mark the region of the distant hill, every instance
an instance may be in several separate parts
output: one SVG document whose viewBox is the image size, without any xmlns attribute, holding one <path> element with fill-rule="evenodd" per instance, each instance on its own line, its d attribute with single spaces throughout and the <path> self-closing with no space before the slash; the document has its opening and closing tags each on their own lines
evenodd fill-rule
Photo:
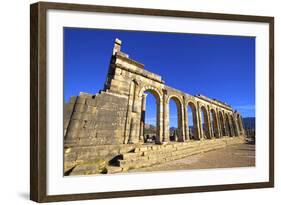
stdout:
<svg viewBox="0 0 281 205">
<path fill-rule="evenodd" d="M 243 118 L 243 120 L 244 128 L 247 130 L 251 129 L 250 130 L 252 129 L 255 130 L 255 117 L 245 117 L 247 118 Z"/>
<path fill-rule="evenodd" d="M 145 126 L 144 130 L 145 134 L 156 134 L 156 127 L 153 125 L 149 124 L 145 124 Z"/>
<path fill-rule="evenodd" d="M 156 127 L 153 125 L 149 124 L 145 124 L 145 133 L 156 133 Z M 172 135 L 177 128 L 175 127 L 170 127 L 170 134 Z"/>
<path fill-rule="evenodd" d="M 153 125 L 149 124 L 145 124 L 145 129 L 154 129 L 157 128 Z"/>
</svg>

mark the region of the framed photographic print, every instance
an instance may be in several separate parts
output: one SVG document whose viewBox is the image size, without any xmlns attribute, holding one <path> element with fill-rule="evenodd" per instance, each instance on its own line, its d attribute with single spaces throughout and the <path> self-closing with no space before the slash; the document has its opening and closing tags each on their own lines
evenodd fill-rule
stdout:
<svg viewBox="0 0 281 205">
<path fill-rule="evenodd" d="M 274 17 L 133 8 L 40 2 L 31 5 L 30 32 L 31 91 L 30 182 L 30 199 L 39 202 L 44 202 L 138 196 L 274 187 Z"/>
</svg>

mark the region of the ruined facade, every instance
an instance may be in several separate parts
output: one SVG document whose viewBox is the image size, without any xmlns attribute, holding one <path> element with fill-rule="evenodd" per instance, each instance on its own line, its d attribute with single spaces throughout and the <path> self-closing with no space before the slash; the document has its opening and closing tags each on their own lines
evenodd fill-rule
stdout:
<svg viewBox="0 0 281 205">
<path fill-rule="evenodd" d="M 83 93 L 76 97 L 72 97 L 69 103 L 65 105 L 64 124 L 64 142 L 66 148 L 73 147 L 94 146 L 105 145 L 144 144 L 144 135 L 146 100 L 146 92 L 152 93 L 156 99 L 157 103 L 156 144 L 169 144 L 170 139 L 169 124 L 169 104 L 170 100 L 174 100 L 177 106 L 178 122 L 178 131 L 177 142 L 186 142 L 199 140 L 217 139 L 231 137 L 239 137 L 244 136 L 244 132 L 241 114 L 233 110 L 228 104 L 200 95 L 193 96 L 173 88 L 166 85 L 161 76 L 148 71 L 145 69 L 144 65 L 132 59 L 126 54 L 121 51 L 121 41 L 116 38 L 114 46 L 106 81 L 103 90 L 94 95 Z M 193 127 L 192 134 L 190 133 L 190 122 L 188 122 L 188 107 L 192 109 Z"/>
</svg>

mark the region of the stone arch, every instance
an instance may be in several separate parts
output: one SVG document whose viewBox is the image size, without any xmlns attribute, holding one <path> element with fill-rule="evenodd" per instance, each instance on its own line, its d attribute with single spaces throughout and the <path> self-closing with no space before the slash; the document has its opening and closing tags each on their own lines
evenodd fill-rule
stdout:
<svg viewBox="0 0 281 205">
<path fill-rule="evenodd" d="M 218 138 L 219 136 L 219 129 L 217 115 L 216 111 L 212 108 L 210 110 L 210 117 L 211 127 L 213 131 L 214 135 L 214 137 Z"/>
<path fill-rule="evenodd" d="M 226 134 L 231 137 L 232 136 L 231 129 L 230 121 L 229 117 L 227 113 L 225 113 L 225 122 L 226 130 Z"/>
<path fill-rule="evenodd" d="M 160 143 L 162 140 L 162 135 L 163 129 L 162 131 L 163 115 L 163 107 L 162 103 L 163 99 L 162 94 L 158 89 L 151 86 L 145 86 L 140 89 L 139 95 L 138 95 L 141 100 L 141 104 L 142 109 L 141 112 L 141 116 L 144 116 L 145 114 L 145 110 L 142 108 L 147 106 L 146 103 L 146 99 L 143 99 L 145 95 L 144 94 L 145 92 L 149 92 L 150 93 L 155 97 L 156 101 L 156 136 L 155 141 L 156 143 Z M 145 122 L 144 121 L 144 117 L 140 117 L 140 138 L 142 137 L 141 134 L 145 133 L 143 132 L 145 131 L 141 132 L 141 130 L 144 130 Z"/>
<path fill-rule="evenodd" d="M 186 110 L 187 108 L 187 112 L 188 114 L 188 109 L 190 106 L 191 110 L 193 124 L 191 128 L 190 124 L 192 123 L 187 122 L 187 126 L 189 131 L 189 139 L 194 140 L 200 140 L 199 127 L 199 123 L 197 113 L 198 113 L 196 105 L 197 104 L 191 101 L 188 101 L 187 103 Z"/>
<path fill-rule="evenodd" d="M 233 132 L 234 136 L 238 136 L 239 135 L 238 131 L 237 124 L 233 115 L 230 115 L 230 118 L 232 123 L 234 134 Z"/>
<path fill-rule="evenodd" d="M 170 99 L 174 99 L 176 101 L 178 101 L 176 102 L 182 106 L 183 104 L 182 98 L 176 95 L 172 94 L 173 95 L 169 95 L 167 99 L 167 103 L 168 101 L 169 103 Z"/>
<path fill-rule="evenodd" d="M 156 98 L 158 101 L 159 99 L 159 104 L 162 100 L 162 95 L 163 95 L 161 91 L 160 91 L 156 88 L 152 86 L 143 86 L 140 90 L 139 95 L 137 96 L 142 97 L 143 93 L 147 91 L 152 93 Z"/>
<path fill-rule="evenodd" d="M 178 129 L 176 133 L 178 135 L 173 137 L 178 138 L 173 140 L 177 141 L 184 141 L 184 119 L 183 104 L 181 98 L 175 95 L 171 95 L 167 98 L 167 102 L 168 106 L 169 104 L 172 99 L 175 103 L 177 108 L 177 122 L 178 126 L 177 129 Z M 170 129 L 169 115 L 167 119 L 168 123 Z"/>
<path fill-rule="evenodd" d="M 203 105 L 202 106 L 201 104 L 199 112 L 200 111 L 201 125 L 201 129 L 202 137 L 204 138 L 211 139 L 211 133 L 209 125 L 209 120 L 207 108 Z M 204 120 L 202 120 L 202 116 L 204 118 Z M 203 114 L 203 116 L 202 115 L 201 114 Z"/>
</svg>

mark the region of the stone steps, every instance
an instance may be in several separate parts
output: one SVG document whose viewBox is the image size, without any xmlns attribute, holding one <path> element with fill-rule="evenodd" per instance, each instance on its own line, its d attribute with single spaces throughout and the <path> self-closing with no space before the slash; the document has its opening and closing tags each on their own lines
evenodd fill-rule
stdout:
<svg viewBox="0 0 281 205">
<path fill-rule="evenodd" d="M 163 145 L 143 145 L 134 149 L 134 151 L 127 153 L 122 154 L 120 159 L 117 162 L 117 167 L 122 168 L 122 171 L 127 171 L 133 169 L 144 167 L 152 166 L 158 164 L 183 158 L 193 155 L 206 152 L 217 149 L 222 148 L 229 144 L 235 144 L 244 142 L 244 138 L 238 137 L 231 138 L 226 138 L 216 139 L 197 141 L 179 142 L 171 143 Z"/>
</svg>

